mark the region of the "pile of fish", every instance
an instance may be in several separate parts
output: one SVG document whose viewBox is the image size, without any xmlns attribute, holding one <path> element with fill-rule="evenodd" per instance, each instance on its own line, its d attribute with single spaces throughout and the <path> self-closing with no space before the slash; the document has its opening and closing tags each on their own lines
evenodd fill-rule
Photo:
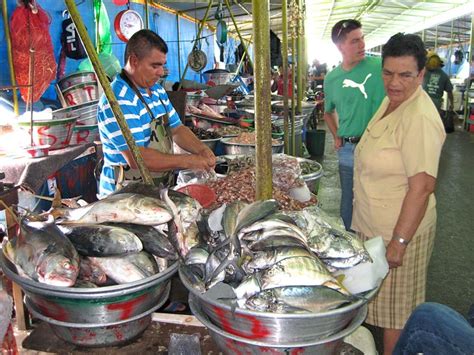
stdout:
<svg viewBox="0 0 474 355">
<path fill-rule="evenodd" d="M 252 310 L 268 312 L 291 313 L 317 312 L 332 309 L 357 299 L 346 290 L 338 279 L 331 274 L 328 265 L 333 269 L 351 267 L 363 261 L 370 261 L 370 257 L 363 245 L 353 234 L 341 232 L 340 226 L 332 222 L 316 207 L 302 211 L 280 212 L 276 200 L 266 200 L 248 204 L 238 201 L 223 205 L 199 221 L 200 242 L 183 257 L 185 265 L 180 269 L 196 290 L 202 293 L 213 292 L 224 283 L 232 287 L 234 297 L 222 296 L 224 301 Z"/>
<path fill-rule="evenodd" d="M 31 221 L 26 218 L 21 219 L 21 234 L 9 241 L 4 241 L 4 254 L 15 264 L 20 274 L 39 282 L 54 286 L 77 287 L 94 287 L 134 282 L 161 272 L 178 259 L 178 250 L 184 254 L 190 247 L 184 236 L 189 234 L 192 245 L 192 236 L 197 234 L 196 220 L 199 219 L 201 207 L 197 201 L 180 192 L 134 183 L 100 201 L 78 208 L 55 208 L 49 213 L 46 221 Z"/>
</svg>

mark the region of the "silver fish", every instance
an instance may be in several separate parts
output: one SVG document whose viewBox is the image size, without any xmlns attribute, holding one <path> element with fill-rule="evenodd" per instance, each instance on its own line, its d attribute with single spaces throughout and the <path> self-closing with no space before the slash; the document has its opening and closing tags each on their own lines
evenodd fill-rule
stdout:
<svg viewBox="0 0 474 355">
<path fill-rule="evenodd" d="M 258 252 L 254 254 L 249 262 L 245 264 L 245 268 L 251 272 L 255 270 L 259 270 L 267 268 L 287 258 L 295 257 L 299 256 L 304 257 L 313 257 L 313 254 L 308 250 L 304 248 L 298 247 L 279 247 L 281 248 L 276 248 Z"/>
<path fill-rule="evenodd" d="M 143 248 L 142 242 L 135 234 L 123 228 L 113 226 L 90 224 L 85 224 L 81 225 L 64 225 L 59 227 L 81 255 L 86 256 L 113 256 L 136 252 L 140 252 Z"/>
<path fill-rule="evenodd" d="M 349 294 L 340 283 L 329 272 L 322 262 L 315 257 L 295 257 L 282 260 L 271 267 L 261 272 L 261 289 L 265 290 L 278 287 L 299 286 L 318 286 L 323 285 L 337 290 L 346 294 Z"/>
<path fill-rule="evenodd" d="M 247 206 L 240 211 L 237 218 L 237 222 L 235 230 L 235 233 L 239 233 L 243 229 L 268 216 L 276 212 L 278 208 L 278 202 L 272 199 L 271 200 L 257 201 Z"/>
<path fill-rule="evenodd" d="M 153 198 L 137 194 L 113 194 L 103 199 L 83 207 L 75 209 L 57 209 L 50 212 L 56 217 L 60 217 L 60 223 L 67 224 L 96 224 L 112 222 L 119 223 L 130 223 L 148 225 L 157 225 L 169 222 L 173 217 L 168 207 L 163 201 Z"/>
<path fill-rule="evenodd" d="M 268 238 L 251 242 L 247 245 L 248 249 L 252 252 L 264 251 L 270 249 L 278 248 L 283 247 L 294 247 L 303 248 L 309 250 L 307 244 L 299 239 L 293 236 L 287 235 L 285 236 L 275 235 Z"/>
<path fill-rule="evenodd" d="M 24 273 L 34 280 L 48 285 L 69 287 L 75 284 L 79 271 L 79 265 L 80 259 L 78 254 L 72 243 L 63 234 L 51 220 L 47 222 L 28 222 L 25 218 L 20 222 L 21 232 L 19 236 L 12 239 L 4 246 L 4 250 L 14 264 L 20 267 Z"/>
</svg>

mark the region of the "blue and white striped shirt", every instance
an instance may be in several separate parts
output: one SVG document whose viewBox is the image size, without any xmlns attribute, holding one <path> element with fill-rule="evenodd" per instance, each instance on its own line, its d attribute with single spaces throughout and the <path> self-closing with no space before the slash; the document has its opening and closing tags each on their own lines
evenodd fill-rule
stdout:
<svg viewBox="0 0 474 355">
<path fill-rule="evenodd" d="M 104 163 L 100 179 L 99 192 L 100 197 L 104 197 L 109 194 L 115 191 L 115 175 L 114 166 L 123 165 L 127 165 L 126 161 L 121 152 L 129 149 L 124 138 L 106 97 L 103 94 L 98 105 L 98 123 L 101 141 L 103 145 Z M 150 144 L 151 131 L 150 124 L 151 118 L 144 104 L 124 80 L 118 74 L 111 86 L 137 145 L 142 147 L 146 147 Z M 150 88 L 151 96 L 147 93 L 145 89 L 139 88 L 141 94 L 156 118 L 163 116 L 167 111 L 169 114 L 169 127 L 174 128 L 180 126 L 182 123 L 176 111 L 170 102 L 166 92 L 161 85 L 156 84 Z"/>
</svg>

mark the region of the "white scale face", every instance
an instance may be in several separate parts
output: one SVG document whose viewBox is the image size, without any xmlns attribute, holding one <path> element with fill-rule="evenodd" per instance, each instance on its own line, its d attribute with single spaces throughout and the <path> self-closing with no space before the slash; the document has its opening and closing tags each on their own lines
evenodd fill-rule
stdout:
<svg viewBox="0 0 474 355">
<path fill-rule="evenodd" d="M 132 35 L 143 28 L 143 21 L 139 13 L 133 10 L 124 10 L 117 15 L 116 22 L 118 18 L 118 29 L 116 25 L 116 31 L 119 38 L 123 41 L 127 42 Z"/>
</svg>

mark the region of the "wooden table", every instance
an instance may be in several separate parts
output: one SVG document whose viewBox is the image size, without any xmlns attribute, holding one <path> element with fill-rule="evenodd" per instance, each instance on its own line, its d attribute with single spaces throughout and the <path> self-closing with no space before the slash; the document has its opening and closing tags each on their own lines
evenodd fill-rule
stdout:
<svg viewBox="0 0 474 355">
<path fill-rule="evenodd" d="M 23 301 L 23 294 L 21 288 L 16 283 L 12 282 L 13 297 L 15 306 L 16 318 L 17 322 L 17 326 L 19 330 L 26 330 L 29 324 L 29 317 L 27 312 L 25 309 Z M 6 189 L 0 192 L 0 200 L 8 207 L 18 204 L 18 186 L 14 186 Z M 14 217 L 7 211 L 5 211 L 6 223 L 8 238 L 11 238 L 16 235 L 18 227 L 17 223 Z M 0 211 L 3 211 L 5 209 L 3 205 L 4 204 L 0 204 Z"/>
</svg>

